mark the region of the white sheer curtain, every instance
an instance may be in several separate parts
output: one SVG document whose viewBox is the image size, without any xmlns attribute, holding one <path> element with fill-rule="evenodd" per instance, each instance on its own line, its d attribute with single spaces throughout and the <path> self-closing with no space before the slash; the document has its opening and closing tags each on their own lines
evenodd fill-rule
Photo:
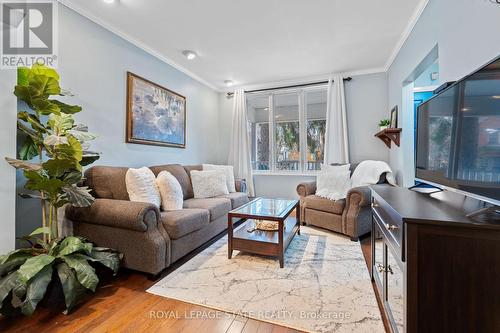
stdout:
<svg viewBox="0 0 500 333">
<path fill-rule="evenodd" d="M 250 148 L 248 134 L 248 127 L 246 104 L 244 89 L 234 91 L 233 112 L 233 117 L 228 163 L 233 166 L 236 177 L 245 179 L 247 183 L 247 193 L 251 196 L 255 196 L 251 164 Z"/>
<path fill-rule="evenodd" d="M 325 154 L 324 159 L 326 164 L 338 163 L 342 164 L 349 163 L 349 150 L 347 126 L 347 119 L 345 99 L 344 84 L 343 75 L 337 74 L 330 78 L 328 85 L 326 130 L 325 147 Z"/>
</svg>

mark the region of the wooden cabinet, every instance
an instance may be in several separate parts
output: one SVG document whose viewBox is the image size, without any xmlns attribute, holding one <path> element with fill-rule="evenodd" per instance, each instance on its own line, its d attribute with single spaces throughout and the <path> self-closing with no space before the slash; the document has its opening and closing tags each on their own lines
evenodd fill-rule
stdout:
<svg viewBox="0 0 500 333">
<path fill-rule="evenodd" d="M 394 332 L 500 332 L 500 221 L 493 219 L 472 220 L 467 217 L 464 209 L 421 193 L 416 193 L 406 189 L 378 185 L 372 187 L 372 211 L 373 215 L 372 236 L 372 277 L 383 304 L 383 309 Z"/>
</svg>

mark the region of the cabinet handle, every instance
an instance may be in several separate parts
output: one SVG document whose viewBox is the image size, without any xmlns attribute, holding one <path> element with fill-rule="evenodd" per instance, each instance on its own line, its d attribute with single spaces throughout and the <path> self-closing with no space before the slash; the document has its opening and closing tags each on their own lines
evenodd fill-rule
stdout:
<svg viewBox="0 0 500 333">
<path fill-rule="evenodd" d="M 373 207 L 371 208 L 378 208 L 379 206 L 377 203 L 373 202 L 371 206 Z"/>
<path fill-rule="evenodd" d="M 386 223 L 385 226 L 388 230 L 392 231 L 396 231 L 399 230 L 399 227 L 395 225 L 391 225 L 388 223 Z"/>
<path fill-rule="evenodd" d="M 382 264 L 378 264 L 377 269 L 380 273 L 385 272 L 387 272 L 391 274 L 394 274 L 391 266 L 389 264 L 386 269 Z"/>
<path fill-rule="evenodd" d="M 392 275 L 394 274 L 391 266 L 389 265 L 388 264 L 387 269 L 386 271 Z"/>
<path fill-rule="evenodd" d="M 377 268 L 380 273 L 384 272 L 385 270 L 384 266 L 382 264 L 378 264 Z"/>
</svg>

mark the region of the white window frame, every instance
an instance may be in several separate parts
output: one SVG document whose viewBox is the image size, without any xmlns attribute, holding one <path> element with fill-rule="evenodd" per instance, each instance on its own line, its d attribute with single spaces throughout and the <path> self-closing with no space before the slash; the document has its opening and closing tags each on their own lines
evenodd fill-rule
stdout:
<svg viewBox="0 0 500 333">
<path fill-rule="evenodd" d="M 327 118 L 325 113 L 325 118 L 311 119 L 307 119 L 307 92 L 316 91 L 327 90 L 327 85 L 314 85 L 316 86 L 306 87 L 299 89 L 286 89 L 269 92 L 250 93 L 246 94 L 246 98 L 255 96 L 268 97 L 268 122 L 256 122 L 255 125 L 263 123 L 269 123 L 269 155 L 269 170 L 253 170 L 253 174 L 258 175 L 313 175 L 318 173 L 318 171 L 307 171 L 307 120 L 322 120 Z M 299 153 L 300 157 L 299 170 L 290 171 L 286 170 L 276 170 L 276 148 L 275 125 L 280 121 L 276 121 L 274 116 L 275 104 L 275 97 L 283 94 L 297 94 L 299 110 Z M 257 145 L 255 141 L 255 150 L 257 150 Z M 248 106 L 248 100 L 246 102 Z"/>
</svg>

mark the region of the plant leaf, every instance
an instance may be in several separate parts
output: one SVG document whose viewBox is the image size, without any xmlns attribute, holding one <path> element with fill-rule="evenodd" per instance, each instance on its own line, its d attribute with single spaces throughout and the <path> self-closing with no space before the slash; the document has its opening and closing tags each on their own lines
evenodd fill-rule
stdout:
<svg viewBox="0 0 500 333">
<path fill-rule="evenodd" d="M 46 266 L 50 265 L 55 261 L 55 257 L 46 254 L 43 254 L 27 259 L 25 263 L 18 269 L 19 278 L 20 282 L 26 283 L 32 278 L 36 275 Z"/>
<path fill-rule="evenodd" d="M 93 248 L 90 256 L 93 260 L 98 262 L 112 270 L 115 274 L 118 272 L 123 255 L 113 250 L 107 249 L 103 249 L 99 250 L 99 248 Z"/>
<path fill-rule="evenodd" d="M 76 130 L 72 129 L 73 130 L 69 130 L 68 133 L 69 134 L 76 138 L 77 140 L 82 141 L 90 141 L 95 139 L 96 137 L 97 136 L 93 134 L 88 132 Z"/>
<path fill-rule="evenodd" d="M 63 179 L 63 181 L 67 184 L 71 185 L 79 183 L 82 179 L 82 172 L 77 170 L 76 170 L 66 173 Z"/>
<path fill-rule="evenodd" d="M 2 276 L 22 265 L 26 262 L 26 260 L 33 256 L 31 249 L 20 249 L 22 250 L 17 250 L 10 253 L 4 256 L 0 261 L 0 276 Z"/>
<path fill-rule="evenodd" d="M 98 284 L 99 280 L 96 274 L 94 269 L 88 263 L 86 258 L 82 256 L 78 256 L 77 254 L 66 256 L 61 257 L 66 263 L 70 267 L 75 271 L 77 278 L 81 285 L 90 290 L 94 292 Z"/>
<path fill-rule="evenodd" d="M 91 164 L 98 160 L 100 158 L 100 154 L 96 152 L 86 151 L 83 152 L 82 160 L 80 161 L 80 165 L 82 166 L 86 166 Z"/>
<path fill-rule="evenodd" d="M 83 109 L 82 108 L 81 106 L 73 105 L 69 105 L 65 103 L 61 102 L 57 100 L 50 100 L 50 102 L 58 107 L 61 113 L 66 114 L 74 114 L 79 112 Z"/>
<path fill-rule="evenodd" d="M 21 148 L 19 149 L 18 156 L 21 160 L 30 160 L 37 156 L 38 156 L 38 149 L 32 138 L 30 136 L 24 135 L 22 139 Z"/>
<path fill-rule="evenodd" d="M 12 272 L 6 276 L 0 279 L 0 304 L 4 303 L 3 302 L 12 290 L 17 286 L 19 282 L 18 277 L 18 271 L 14 271 Z"/>
<path fill-rule="evenodd" d="M 21 169 L 27 171 L 38 171 L 42 169 L 42 165 L 38 164 L 27 162 L 23 160 L 14 159 L 7 157 L 5 157 L 5 159 L 9 164 L 17 169 Z"/>
<path fill-rule="evenodd" d="M 47 227 L 40 227 L 36 229 L 28 236 L 33 236 L 43 234 L 48 234 L 50 233 L 50 229 Z"/>
<path fill-rule="evenodd" d="M 60 241 L 56 246 L 51 249 L 50 254 L 59 257 L 65 256 L 73 253 L 81 251 L 86 254 L 90 254 L 93 246 L 92 244 L 84 241 L 80 237 L 69 236 Z"/>
<path fill-rule="evenodd" d="M 53 146 L 57 145 L 68 144 L 68 140 L 67 137 L 63 136 L 59 136 L 54 134 L 53 134 L 46 136 L 44 139 L 44 144 L 48 146 Z"/>
<path fill-rule="evenodd" d="M 29 283 L 27 287 L 26 293 L 26 297 L 22 305 L 22 313 L 25 315 L 32 315 L 36 308 L 38 304 L 43 298 L 46 292 L 48 286 L 52 279 L 53 266 L 45 266 Z"/>
<path fill-rule="evenodd" d="M 59 179 L 53 179 L 55 178 L 50 179 L 45 177 L 34 171 L 24 171 L 24 175 L 27 179 L 25 186 L 26 189 L 46 192 L 51 195 L 59 193 L 62 187 L 65 185 L 63 181 Z"/>
<path fill-rule="evenodd" d="M 62 159 L 51 159 L 42 164 L 43 168 L 47 171 L 50 177 L 56 178 L 60 177 L 70 170 L 75 168 L 75 162 L 74 160 Z"/>
<path fill-rule="evenodd" d="M 56 266 L 58 275 L 61 283 L 65 299 L 67 311 L 71 311 L 74 306 L 78 304 L 78 303 L 88 290 L 79 283 L 75 273 L 65 262 L 61 262 Z"/>
<path fill-rule="evenodd" d="M 68 140 L 68 144 L 59 145 L 55 147 L 56 153 L 57 153 L 59 158 L 64 159 L 73 159 L 78 162 L 82 161 L 83 154 L 81 145 L 79 141 L 75 138 L 69 135 Z"/>
<path fill-rule="evenodd" d="M 88 207 L 95 201 L 94 197 L 90 193 L 91 190 L 86 186 L 84 187 L 79 187 L 75 185 L 71 185 L 69 186 L 65 186 L 61 189 L 66 193 L 69 203 L 76 207 Z"/>
<path fill-rule="evenodd" d="M 41 199 L 41 197 L 42 196 L 33 194 L 27 193 L 20 193 L 18 194 L 21 198 L 26 199 Z"/>
</svg>

